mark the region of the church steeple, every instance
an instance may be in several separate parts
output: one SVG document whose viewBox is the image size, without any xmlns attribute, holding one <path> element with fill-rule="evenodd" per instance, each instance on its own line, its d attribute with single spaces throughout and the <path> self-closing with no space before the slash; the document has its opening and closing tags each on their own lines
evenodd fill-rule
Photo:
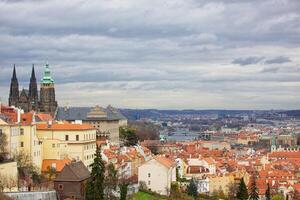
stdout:
<svg viewBox="0 0 300 200">
<path fill-rule="evenodd" d="M 15 81 L 19 81 L 17 80 L 16 71 L 15 65 L 14 63 L 13 74 L 12 79 L 10 80 Z"/>
<path fill-rule="evenodd" d="M 33 63 L 31 77 L 30 79 L 29 90 L 30 109 L 31 110 L 37 110 L 38 102 L 38 91 L 36 78 L 35 73 L 34 65 Z"/>
<path fill-rule="evenodd" d="M 14 65 L 12 78 L 11 79 L 10 89 L 9 98 L 9 106 L 18 106 L 19 98 L 19 87 L 18 80 L 17 78 L 15 65 Z"/>
<path fill-rule="evenodd" d="M 34 64 L 32 66 L 32 71 L 30 81 L 36 81 L 35 71 Z"/>
</svg>

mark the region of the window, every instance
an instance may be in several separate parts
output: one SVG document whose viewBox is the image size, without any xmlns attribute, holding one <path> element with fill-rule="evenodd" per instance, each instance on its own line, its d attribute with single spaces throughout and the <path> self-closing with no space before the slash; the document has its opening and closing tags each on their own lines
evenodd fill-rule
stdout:
<svg viewBox="0 0 300 200">
<path fill-rule="evenodd" d="M 79 135 L 76 135 L 76 141 L 79 141 Z"/>
<path fill-rule="evenodd" d="M 152 177 L 151 176 L 150 172 L 149 174 L 148 172 L 148 178 Z"/>
<path fill-rule="evenodd" d="M 65 141 L 68 141 L 69 139 L 69 135 L 65 135 Z"/>
<path fill-rule="evenodd" d="M 63 190 L 63 185 L 61 184 L 59 184 L 58 187 L 59 190 Z"/>
<path fill-rule="evenodd" d="M 0 129 L 0 136 L 3 134 L 2 129 Z"/>
<path fill-rule="evenodd" d="M 151 183 L 151 181 L 148 181 L 148 185 L 152 184 Z"/>
<path fill-rule="evenodd" d="M 22 141 L 20 144 L 21 147 L 24 147 L 24 143 Z"/>
<path fill-rule="evenodd" d="M 55 148 L 55 144 L 52 144 L 52 148 Z"/>
<path fill-rule="evenodd" d="M 20 135 L 24 135 L 24 129 L 22 127 L 20 130 Z"/>
</svg>

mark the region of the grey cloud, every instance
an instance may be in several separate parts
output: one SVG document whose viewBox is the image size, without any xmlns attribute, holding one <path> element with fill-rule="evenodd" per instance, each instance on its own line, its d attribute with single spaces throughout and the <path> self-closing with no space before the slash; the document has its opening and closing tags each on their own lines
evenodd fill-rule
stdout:
<svg viewBox="0 0 300 200">
<path fill-rule="evenodd" d="M 84 105 L 91 98 L 126 107 L 140 106 L 173 107 L 210 107 L 211 102 L 217 107 L 231 107 L 233 101 L 236 108 L 249 105 L 260 107 L 297 107 L 296 101 L 292 97 L 299 93 L 300 37 L 300 22 L 299 17 L 300 1 L 292 0 L 279 1 L 267 0 L 263 1 L 219 0 L 206 1 L 202 0 L 131 0 L 125 1 L 117 0 L 109 1 L 101 0 L 97 1 L 67 0 L 39 1 L 33 0 L 15 1 L 0 1 L 0 98 L 7 99 L 8 88 L 13 64 L 18 64 L 18 77 L 22 86 L 27 87 L 32 63 L 36 64 L 37 77 L 41 79 L 44 63 L 49 60 L 57 86 L 58 97 L 61 104 L 67 103 Z M 278 90 L 271 85 L 284 90 L 285 96 L 280 96 Z M 174 96 L 180 99 L 177 103 L 172 101 Z"/>
<path fill-rule="evenodd" d="M 279 64 L 291 62 L 290 58 L 283 56 L 280 56 L 273 58 L 265 61 L 266 64 Z"/>
<path fill-rule="evenodd" d="M 238 64 L 242 66 L 254 64 L 256 64 L 263 60 L 265 58 L 263 57 L 258 57 L 252 56 L 254 57 L 238 58 L 235 59 L 231 62 L 234 64 Z"/>
</svg>

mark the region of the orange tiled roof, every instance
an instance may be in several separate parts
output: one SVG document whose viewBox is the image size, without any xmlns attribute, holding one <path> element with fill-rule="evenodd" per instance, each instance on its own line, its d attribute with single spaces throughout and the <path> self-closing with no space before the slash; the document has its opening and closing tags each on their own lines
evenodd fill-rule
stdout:
<svg viewBox="0 0 300 200">
<path fill-rule="evenodd" d="M 21 124 L 24 125 L 31 125 L 33 121 L 33 116 L 34 114 L 30 112 L 22 114 L 21 115 Z"/>
<path fill-rule="evenodd" d="M 64 131 L 69 130 L 74 131 L 91 130 L 95 129 L 95 128 L 88 124 L 75 124 L 65 123 L 63 124 L 54 124 L 50 125 L 46 124 L 37 124 L 37 130 L 47 130 Z"/>
<path fill-rule="evenodd" d="M 154 159 L 163 165 L 168 168 L 170 168 L 176 165 L 175 164 L 171 159 L 170 159 L 163 156 L 156 156 Z"/>
<path fill-rule="evenodd" d="M 43 159 L 42 166 L 42 172 L 46 172 L 48 169 L 48 167 L 53 167 L 51 166 L 56 165 L 56 171 L 59 172 L 63 169 L 65 165 L 70 163 L 72 161 L 69 159 L 58 160 L 54 159 L 45 159 L 44 161 Z"/>
</svg>

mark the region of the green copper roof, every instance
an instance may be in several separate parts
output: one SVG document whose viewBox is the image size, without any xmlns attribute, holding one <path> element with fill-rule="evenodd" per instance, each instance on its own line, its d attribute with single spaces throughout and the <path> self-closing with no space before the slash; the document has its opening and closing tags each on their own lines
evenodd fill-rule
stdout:
<svg viewBox="0 0 300 200">
<path fill-rule="evenodd" d="M 54 81 L 51 76 L 51 72 L 49 66 L 49 64 L 47 64 L 45 65 L 44 76 L 41 81 L 42 81 L 42 84 L 54 84 Z"/>
</svg>

